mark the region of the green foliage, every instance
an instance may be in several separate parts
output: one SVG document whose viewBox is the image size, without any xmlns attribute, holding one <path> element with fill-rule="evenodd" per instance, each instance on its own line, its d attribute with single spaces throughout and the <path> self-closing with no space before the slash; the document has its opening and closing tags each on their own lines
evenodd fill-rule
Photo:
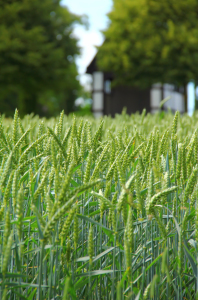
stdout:
<svg viewBox="0 0 198 300">
<path fill-rule="evenodd" d="M 2 0 L 0 4 L 0 66 L 1 70 L 0 79 L 0 91 L 1 113 L 5 113 L 9 115 L 13 114 L 14 109 L 18 107 L 22 116 L 26 113 L 39 113 L 45 115 L 53 115 L 63 109 L 67 112 L 72 111 L 74 101 L 78 95 L 78 90 L 81 90 L 79 83 L 76 78 L 77 74 L 76 65 L 74 59 L 79 52 L 76 38 L 71 36 L 73 28 L 76 23 L 82 23 L 81 18 L 75 15 L 70 13 L 66 7 L 62 7 L 59 0 L 52 1 L 48 0 L 38 1 L 40 0 L 12 0 L 10 1 Z"/>
<path fill-rule="evenodd" d="M 115 72 L 117 83 L 133 85 L 141 87 L 147 87 L 156 82 L 169 82 L 178 85 L 185 85 L 192 80 L 197 80 L 198 76 L 198 71 L 196 67 L 198 63 L 198 41 L 197 37 L 198 33 L 198 0 L 168 0 L 164 1 L 154 0 L 113 0 L 113 10 L 108 14 L 110 22 L 109 28 L 104 31 L 105 39 L 104 43 L 99 49 L 98 57 L 99 59 L 99 67 L 105 70 Z"/>
<path fill-rule="evenodd" d="M 13 120 L 2 117 L 0 126 L 0 299 L 97 299 L 166 300 L 185 299 L 196 300 L 198 279 L 197 268 L 198 254 L 197 250 L 198 234 L 198 199 L 197 112 L 191 117 L 185 115 L 159 114 L 116 115 L 115 119 L 105 117 L 99 120 L 67 116 L 62 112 L 59 117 L 46 120 L 28 115 L 21 120 L 16 110 Z"/>
</svg>

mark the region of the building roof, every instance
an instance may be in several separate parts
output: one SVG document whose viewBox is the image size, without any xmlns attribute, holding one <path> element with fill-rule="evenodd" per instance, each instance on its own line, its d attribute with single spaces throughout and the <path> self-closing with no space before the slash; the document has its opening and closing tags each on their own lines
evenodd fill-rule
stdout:
<svg viewBox="0 0 198 300">
<path fill-rule="evenodd" d="M 87 67 L 86 72 L 86 74 L 91 74 L 92 76 L 94 72 L 100 71 L 97 65 L 97 53 L 95 56 Z M 114 76 L 112 72 L 111 71 L 109 72 L 106 71 L 102 73 L 104 73 L 104 79 L 107 80 L 113 80 Z"/>
<path fill-rule="evenodd" d="M 92 76 L 93 72 L 94 72 L 98 70 L 96 62 L 96 57 L 97 53 L 90 63 L 87 68 L 86 71 L 87 74 L 91 74 Z"/>
</svg>

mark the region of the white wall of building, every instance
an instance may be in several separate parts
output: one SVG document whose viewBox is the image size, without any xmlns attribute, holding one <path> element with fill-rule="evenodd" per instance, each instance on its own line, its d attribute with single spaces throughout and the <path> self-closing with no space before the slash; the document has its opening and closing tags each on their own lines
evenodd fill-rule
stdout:
<svg viewBox="0 0 198 300">
<path fill-rule="evenodd" d="M 104 86 L 104 76 L 103 72 L 94 72 L 93 75 L 93 91 L 92 95 L 93 97 L 93 101 L 92 108 L 94 116 L 97 118 L 101 117 L 103 115 L 104 101 L 104 92 L 103 94 Z"/>
<path fill-rule="evenodd" d="M 162 88 L 162 85 L 159 83 L 153 85 L 150 94 L 150 99 L 151 113 L 153 113 L 157 112 L 160 108 L 160 103 L 162 100 L 168 97 L 170 97 L 170 98 L 163 106 L 166 110 L 169 108 L 174 111 L 179 110 L 180 112 L 184 112 L 185 111 L 184 102 L 184 97 L 181 93 L 174 91 L 174 85 L 168 84 L 164 84 Z M 162 91 L 163 89 L 163 93 Z"/>
<path fill-rule="evenodd" d="M 192 82 L 191 82 L 187 85 L 187 89 L 188 103 L 188 114 L 191 115 L 192 115 L 195 109 L 195 97 L 197 93 L 197 89 L 195 89 L 195 84 Z"/>
<path fill-rule="evenodd" d="M 104 78 L 103 72 L 94 72 L 93 75 L 93 88 L 94 92 L 96 90 L 103 90 L 103 86 Z"/>
<path fill-rule="evenodd" d="M 102 111 L 104 106 L 103 100 L 104 102 L 103 96 L 103 92 L 93 92 L 93 103 L 92 108 L 94 112 L 94 110 L 98 110 Z"/>
</svg>

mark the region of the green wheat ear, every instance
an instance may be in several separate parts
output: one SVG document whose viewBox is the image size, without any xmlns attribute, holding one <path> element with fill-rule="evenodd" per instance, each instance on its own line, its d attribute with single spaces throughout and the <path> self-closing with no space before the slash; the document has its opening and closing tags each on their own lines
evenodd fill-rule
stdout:
<svg viewBox="0 0 198 300">
<path fill-rule="evenodd" d="M 23 191 L 23 187 L 21 186 L 17 196 L 16 212 L 17 218 L 17 229 L 19 240 L 20 241 L 22 237 L 22 228 L 23 210 L 24 196 Z"/>
<path fill-rule="evenodd" d="M 64 136 L 62 143 L 63 149 L 65 149 L 70 136 L 71 130 L 71 125 L 67 130 Z"/>
<path fill-rule="evenodd" d="M 169 130 L 167 129 L 164 133 L 161 139 L 161 142 L 159 148 L 157 158 L 158 163 L 159 161 L 159 160 L 162 154 L 165 155 L 167 150 L 167 142 L 169 134 Z"/>
<path fill-rule="evenodd" d="M 186 150 L 184 144 L 182 146 L 182 151 L 181 160 L 182 158 L 181 166 L 182 174 L 181 172 L 183 181 L 184 184 L 187 178 L 187 172 L 186 157 Z"/>
<path fill-rule="evenodd" d="M 90 179 L 90 177 L 91 167 L 93 154 L 92 149 L 89 153 L 88 157 L 87 158 L 87 163 L 84 176 L 83 181 L 84 183 L 88 183 Z"/>
<path fill-rule="evenodd" d="M 54 141 L 55 140 L 51 140 L 51 155 L 53 168 L 56 169 L 57 167 L 56 152 Z"/>
<path fill-rule="evenodd" d="M 93 226 L 91 225 L 89 230 L 88 241 L 88 249 L 89 261 L 91 265 L 92 263 L 92 262 L 94 254 L 94 249 L 93 234 Z"/>
<path fill-rule="evenodd" d="M 46 184 L 47 179 L 48 175 L 48 171 L 47 173 L 46 171 L 39 185 L 38 186 L 38 187 L 33 195 L 34 200 L 35 202 L 39 194 L 43 193 L 45 184 Z"/>
<path fill-rule="evenodd" d="M 195 223 L 195 237 L 197 244 L 198 242 L 198 199 L 197 197 L 196 204 L 196 208 Z"/>
<path fill-rule="evenodd" d="M 27 157 L 27 156 L 31 151 L 32 149 L 38 145 L 41 141 L 45 139 L 47 135 L 45 134 L 43 135 L 39 138 L 37 139 L 26 149 L 25 150 L 21 155 L 19 159 L 19 164 L 22 163 L 23 163 L 23 162 Z"/>
<path fill-rule="evenodd" d="M 192 193 L 195 186 L 197 182 L 197 176 L 198 170 L 198 166 L 196 166 L 193 170 L 190 176 L 190 177 L 187 182 L 184 192 L 183 201 L 183 207 L 187 207 L 188 198 L 189 198 Z"/>
<path fill-rule="evenodd" d="M 2 268 L 2 272 L 4 279 L 7 272 L 8 265 L 11 254 L 11 249 L 13 241 L 13 232 L 12 230 L 8 238 L 7 244 L 5 249 L 3 263 Z"/>
<path fill-rule="evenodd" d="M 67 265 L 68 267 L 71 260 L 71 245 L 70 240 L 67 241 L 66 252 L 66 259 Z"/>
<path fill-rule="evenodd" d="M 154 192 L 154 173 L 152 168 L 151 168 L 149 176 L 148 191 L 148 201 L 151 199 L 154 194 L 155 190 Z"/>
<path fill-rule="evenodd" d="M 18 148 L 19 150 L 19 148 L 23 142 L 25 140 L 26 140 L 27 137 L 31 130 L 31 128 L 30 128 L 26 130 L 20 138 L 15 144 L 13 148 L 13 152 L 15 152 Z"/>
<path fill-rule="evenodd" d="M 80 159 L 83 160 L 85 154 L 86 146 L 86 131 L 87 121 L 84 125 L 84 126 L 81 131 L 81 136 L 80 133 L 78 137 L 80 149 L 79 156 Z"/>
<path fill-rule="evenodd" d="M 45 227 L 46 225 L 46 223 L 40 213 L 36 206 L 33 204 L 32 207 L 32 209 L 34 213 L 37 217 L 40 223 L 42 231 Z"/>
<path fill-rule="evenodd" d="M 144 292 L 143 296 L 143 300 L 145 300 L 149 299 L 148 296 L 149 298 L 149 294 L 151 286 L 151 281 L 147 286 Z"/>
<path fill-rule="evenodd" d="M 130 252 L 133 252 L 133 242 L 134 238 L 133 227 L 133 211 L 130 207 L 129 210 L 127 222 L 127 233 L 128 241 L 130 249 Z"/>
<path fill-rule="evenodd" d="M 13 169 L 9 177 L 7 185 L 5 191 L 4 195 L 3 204 L 5 206 L 9 205 L 8 200 L 9 202 L 10 192 L 12 185 L 14 175 L 14 171 Z"/>
<path fill-rule="evenodd" d="M 137 204 L 137 208 L 139 212 L 143 217 L 144 202 L 141 195 L 140 190 L 141 192 L 141 174 L 140 169 L 138 164 L 136 171 L 135 185 L 136 195 Z"/>
<path fill-rule="evenodd" d="M 72 161 L 74 161 L 77 166 L 79 160 L 79 156 L 78 154 L 79 152 L 77 140 L 78 139 L 74 138 L 72 148 Z"/>
<path fill-rule="evenodd" d="M 123 170 L 121 162 L 121 160 L 119 157 L 116 161 L 117 170 L 118 172 L 119 180 L 122 186 L 125 182 L 125 170 Z"/>
<path fill-rule="evenodd" d="M 49 192 L 48 193 L 47 188 L 45 188 L 44 195 L 44 200 L 46 204 L 46 209 L 50 219 L 52 215 L 51 216 L 54 204 L 50 197 Z"/>
<path fill-rule="evenodd" d="M 16 108 L 13 121 L 12 136 L 12 141 L 13 147 L 16 143 L 18 138 L 18 111 Z"/>
<path fill-rule="evenodd" d="M 61 219 L 64 214 L 65 214 L 67 210 L 71 209 L 71 208 L 75 201 L 76 197 L 74 196 L 61 207 L 57 210 L 55 212 L 51 218 L 48 221 L 44 229 L 43 236 L 44 234 L 44 242 L 46 243 L 48 239 L 50 236 L 52 230 L 55 225 L 59 219 Z"/>
<path fill-rule="evenodd" d="M 104 148 L 101 154 L 97 160 L 91 177 L 90 180 L 91 181 L 95 180 L 97 178 L 99 171 L 101 167 L 102 161 L 103 163 L 104 158 L 108 151 L 109 144 L 107 144 Z"/>
<path fill-rule="evenodd" d="M 179 112 L 177 111 L 176 111 L 172 125 L 171 132 L 173 136 L 177 133 L 178 120 L 179 116 Z"/>
<path fill-rule="evenodd" d="M 63 241 L 64 239 L 67 235 L 72 221 L 76 211 L 76 206 L 74 206 L 70 211 L 62 228 L 61 227 L 60 238 L 61 236 L 62 243 L 63 245 Z"/>
<path fill-rule="evenodd" d="M 100 124 L 97 131 L 96 132 L 93 138 L 92 147 L 94 152 L 96 149 L 99 141 L 100 141 L 102 134 L 102 132 L 104 124 L 104 120 L 101 120 Z"/>
<path fill-rule="evenodd" d="M 65 197 L 66 193 L 68 190 L 70 183 L 73 172 L 74 166 L 75 166 L 75 162 L 72 162 L 69 166 L 67 174 L 63 184 L 62 188 L 58 197 L 58 201 L 61 206 L 61 204 L 62 202 Z"/>
<path fill-rule="evenodd" d="M 181 175 L 181 171 L 182 161 L 183 148 L 182 144 L 179 144 L 178 147 L 179 147 L 178 150 L 177 162 L 176 169 L 176 177 L 179 181 Z"/>
<path fill-rule="evenodd" d="M 5 220 L 5 225 L 4 229 L 3 242 L 3 253 L 5 253 L 6 249 L 6 247 L 9 235 L 10 235 L 11 226 L 10 217 L 10 212 L 8 208 L 6 213 Z"/>
<path fill-rule="evenodd" d="M 136 158 L 136 157 L 140 152 L 143 148 L 143 147 L 145 144 L 145 142 L 142 142 L 132 153 L 129 157 L 128 160 L 128 166 L 129 166 L 132 160 Z"/>
<path fill-rule="evenodd" d="M 147 145 L 145 151 L 145 161 L 147 161 L 148 163 L 150 155 L 150 151 L 152 143 L 153 137 L 153 133 L 151 133 L 149 137 Z"/>
<path fill-rule="evenodd" d="M 197 146 L 197 133 L 198 129 L 196 129 L 192 136 L 192 137 L 188 146 L 188 152 L 186 161 L 188 165 L 189 163 L 190 165 L 190 162 L 193 157 L 193 152 L 195 148 L 196 150 Z M 195 163 L 196 165 L 196 161 L 195 159 Z"/>
<path fill-rule="evenodd" d="M 80 123 L 77 130 L 77 138 L 78 146 L 80 146 L 82 133 L 83 123 L 83 118 L 82 120 L 81 118 Z"/>
<path fill-rule="evenodd" d="M 62 133 L 63 125 L 64 111 L 64 109 L 60 114 L 58 125 L 58 136 L 60 137 Z"/>
<path fill-rule="evenodd" d="M 118 212 L 120 212 L 122 208 L 123 204 L 124 201 L 127 194 L 128 193 L 131 186 L 135 178 L 135 174 L 133 174 L 128 180 L 125 185 L 122 189 L 119 197 L 117 203 L 117 208 Z"/>
<path fill-rule="evenodd" d="M 10 152 L 10 153 L 5 164 L 4 169 L 1 175 L 0 184 L 0 189 L 4 188 L 5 187 L 5 183 L 11 167 L 12 161 L 12 152 Z"/>
<path fill-rule="evenodd" d="M 50 134 L 54 140 L 56 144 L 60 150 L 65 160 L 67 160 L 67 156 L 62 144 L 59 138 L 53 130 L 49 127 L 48 126 L 48 130 Z"/>
<path fill-rule="evenodd" d="M 128 234 L 126 229 L 125 228 L 124 237 L 124 249 L 125 253 L 126 265 L 126 270 L 128 270 L 128 276 L 130 282 L 131 276 L 131 261 L 130 246 L 128 239 Z"/>
<path fill-rule="evenodd" d="M 178 187 L 176 186 L 172 186 L 174 187 L 171 187 L 160 192 L 154 195 L 150 200 L 148 199 L 146 206 L 147 215 L 148 214 L 152 214 L 156 204 L 158 201 L 159 200 L 164 197 L 170 195 L 168 194 L 172 193 L 177 190 Z"/>
<path fill-rule="evenodd" d="M 7 296 L 8 290 L 7 288 L 4 288 L 2 298 L 2 300 L 7 300 Z"/>
<path fill-rule="evenodd" d="M 75 214 L 74 219 L 74 230 L 73 234 L 74 244 L 74 248 L 77 249 L 79 234 L 79 224 L 77 214 Z"/>
<path fill-rule="evenodd" d="M 91 125 L 88 121 L 87 125 L 87 129 L 86 127 L 87 131 L 86 132 L 87 136 L 87 140 L 89 151 L 92 149 L 92 136 L 91 129 Z"/>
<path fill-rule="evenodd" d="M 119 159 L 120 155 L 118 155 L 115 159 L 113 163 L 111 163 L 106 175 L 106 180 L 109 181 L 111 180 L 115 171 L 115 168 L 117 171 L 117 160 Z"/>
</svg>

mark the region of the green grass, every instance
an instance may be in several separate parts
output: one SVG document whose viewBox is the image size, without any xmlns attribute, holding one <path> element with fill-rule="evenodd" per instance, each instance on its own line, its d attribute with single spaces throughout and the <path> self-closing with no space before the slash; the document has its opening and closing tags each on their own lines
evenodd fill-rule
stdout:
<svg viewBox="0 0 198 300">
<path fill-rule="evenodd" d="M 90 117 L 84 118 L 60 115 L 57 119 L 43 120 L 30 115 L 21 120 L 16 110 L 13 120 L 2 117 L 0 123 L 0 284 L 0 299 L 43 299 L 86 299 L 90 300 L 131 299 L 172 299 L 176 300 L 187 299 L 196 299 L 198 283 L 198 254 L 197 250 L 198 232 L 198 212 L 197 208 L 198 194 L 197 172 L 198 156 L 198 138 L 197 134 L 198 114 L 194 114 L 193 117 L 168 114 L 145 115 L 145 113 L 129 116 L 124 113 L 113 118 L 107 117 L 97 121 Z"/>
</svg>

